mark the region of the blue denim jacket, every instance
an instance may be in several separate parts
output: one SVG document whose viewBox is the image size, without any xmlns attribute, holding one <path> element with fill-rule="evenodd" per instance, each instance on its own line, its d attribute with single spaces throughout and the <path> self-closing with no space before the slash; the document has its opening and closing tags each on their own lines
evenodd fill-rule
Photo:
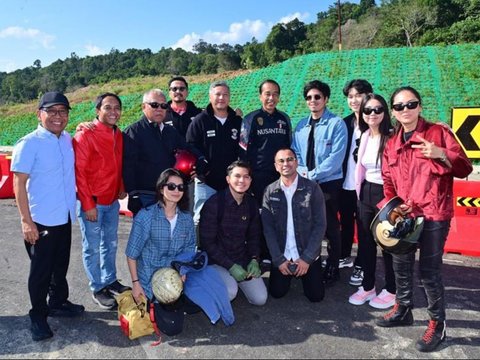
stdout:
<svg viewBox="0 0 480 360">
<path fill-rule="evenodd" d="M 324 113 L 316 125 L 314 134 L 315 148 L 315 168 L 308 172 L 306 158 L 308 146 L 308 139 L 311 128 L 310 122 L 311 116 L 303 119 L 297 124 L 293 138 L 292 147 L 296 154 L 298 161 L 298 170 L 299 174 L 319 183 L 322 183 L 343 178 L 343 171 L 342 166 L 346 151 L 348 138 L 348 132 L 344 121 L 340 118 L 325 108 Z"/>
</svg>

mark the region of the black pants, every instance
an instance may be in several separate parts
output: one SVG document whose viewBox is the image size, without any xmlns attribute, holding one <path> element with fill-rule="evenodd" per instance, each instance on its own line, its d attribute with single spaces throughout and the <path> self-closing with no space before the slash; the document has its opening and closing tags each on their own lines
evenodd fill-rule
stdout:
<svg viewBox="0 0 480 360">
<path fill-rule="evenodd" d="M 339 179 L 320 184 L 320 186 L 324 194 L 326 209 L 326 218 L 327 226 L 325 235 L 328 240 L 327 253 L 328 251 L 327 267 L 332 266 L 337 268 L 341 254 L 341 246 L 340 223 L 338 218 L 339 202 L 340 192 L 343 180 Z"/>
<path fill-rule="evenodd" d="M 378 212 L 376 205 L 384 198 L 383 186 L 381 185 L 364 181 L 361 188 L 360 199 L 358 203 L 359 235 L 359 251 L 358 251 L 364 274 L 362 285 L 365 291 L 369 291 L 375 287 L 375 277 L 377 257 L 377 245 L 370 229 L 370 225 L 373 219 Z M 385 270 L 385 284 L 384 288 L 394 295 L 396 291 L 395 278 L 392 261 L 392 255 L 382 250 Z"/>
<path fill-rule="evenodd" d="M 324 297 L 325 291 L 322 276 L 321 258 L 320 257 L 310 265 L 309 269 L 305 275 L 301 277 L 304 293 L 307 298 L 312 302 L 320 302 Z M 288 275 L 284 275 L 279 271 L 278 267 L 272 266 L 269 279 L 269 292 L 272 297 L 276 298 L 280 298 L 286 295 L 290 288 L 291 281 L 294 276 Z"/>
<path fill-rule="evenodd" d="M 419 260 L 420 278 L 424 288 L 428 303 L 427 310 L 432 320 L 441 321 L 445 320 L 445 308 L 444 289 L 441 272 L 442 270 L 442 259 L 445 243 L 450 227 L 450 220 L 444 221 L 425 221 L 423 230 L 419 240 L 420 255 Z M 407 254 L 397 255 L 393 254 L 393 265 L 395 273 L 397 291 L 396 298 L 398 303 L 406 306 L 413 307 L 413 276 L 416 250 Z"/>
<path fill-rule="evenodd" d="M 353 244 L 354 236 L 355 224 L 357 216 L 357 195 L 355 190 L 349 190 L 341 189 L 339 195 L 339 208 L 341 232 L 341 254 L 340 258 L 346 258 L 351 256 L 352 244 Z M 360 266 L 357 259 L 356 259 L 354 264 Z"/>
<path fill-rule="evenodd" d="M 36 223 L 39 232 L 47 230 L 48 234 L 41 237 L 33 247 L 30 243 L 25 242 L 26 249 L 31 261 L 28 282 L 28 288 L 32 307 L 30 311 L 31 318 L 40 317 L 46 317 L 48 314 L 47 293 L 49 297 L 49 306 L 55 307 L 64 303 L 68 298 L 69 294 L 69 290 L 66 276 L 69 264 L 71 245 L 71 221 L 69 220 L 67 224 L 56 226 L 46 226 Z"/>
</svg>

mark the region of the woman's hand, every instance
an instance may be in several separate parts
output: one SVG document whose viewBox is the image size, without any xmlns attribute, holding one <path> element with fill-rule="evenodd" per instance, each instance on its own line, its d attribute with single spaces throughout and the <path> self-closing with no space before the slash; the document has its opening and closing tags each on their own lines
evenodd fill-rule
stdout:
<svg viewBox="0 0 480 360">
<path fill-rule="evenodd" d="M 132 284 L 132 294 L 136 302 L 139 303 L 147 299 L 147 298 L 141 285 L 139 281 L 137 281 Z"/>
<path fill-rule="evenodd" d="M 423 155 L 427 158 L 434 159 L 439 159 L 443 157 L 444 157 L 444 152 L 441 148 L 437 146 L 432 142 L 430 142 L 422 137 L 418 135 L 417 134 L 417 138 L 423 143 L 419 144 L 412 144 L 412 148 L 415 148 L 420 150 Z"/>
</svg>

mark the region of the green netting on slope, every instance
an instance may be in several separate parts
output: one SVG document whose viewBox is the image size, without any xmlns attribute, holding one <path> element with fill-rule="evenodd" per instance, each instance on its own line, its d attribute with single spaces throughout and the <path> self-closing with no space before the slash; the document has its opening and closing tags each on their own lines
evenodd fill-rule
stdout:
<svg viewBox="0 0 480 360">
<path fill-rule="evenodd" d="M 364 78 L 371 82 L 375 91 L 383 95 L 388 101 L 391 93 L 399 86 L 408 85 L 415 87 L 423 97 L 423 114 L 428 120 L 450 123 L 451 107 L 480 106 L 480 44 L 466 44 L 442 47 L 391 48 L 377 49 L 366 49 L 336 52 L 317 53 L 296 57 L 280 63 L 227 80 L 231 90 L 231 106 L 241 108 L 245 114 L 260 107 L 258 85 L 267 78 L 275 79 L 281 86 L 281 100 L 278 107 L 290 115 L 294 125 L 303 117 L 309 115 L 303 96 L 303 86 L 308 81 L 318 79 L 327 82 L 331 89 L 329 108 L 340 116 L 345 116 L 349 111 L 342 90 L 346 82 L 355 78 Z M 13 145 L 18 138 L 31 131 L 36 125 L 35 115 L 29 114 L 20 114 L 14 116 L 0 117 L 0 145 Z M 123 111 L 120 127 L 122 128 L 135 121 L 141 116 L 141 94 L 121 95 L 123 106 Z M 73 106 L 68 130 L 72 133 L 79 122 L 91 120 L 95 116 L 92 100 Z M 208 104 L 208 83 L 190 85 L 190 99 L 203 108 Z"/>
</svg>

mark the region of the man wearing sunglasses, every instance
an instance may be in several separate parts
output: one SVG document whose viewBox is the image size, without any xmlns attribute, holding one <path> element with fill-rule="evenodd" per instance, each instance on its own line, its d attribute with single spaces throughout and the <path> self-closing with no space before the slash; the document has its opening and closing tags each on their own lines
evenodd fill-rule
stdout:
<svg viewBox="0 0 480 360">
<path fill-rule="evenodd" d="M 317 182 L 321 187 L 325 197 L 327 223 L 326 236 L 328 240 L 328 256 L 324 276 L 324 280 L 328 285 L 339 279 L 339 262 L 341 250 L 340 224 L 338 218 L 338 210 L 339 196 L 343 181 L 343 171 L 342 166 L 345 155 L 348 134 L 345 122 L 326 108 L 330 95 L 330 87 L 317 79 L 305 84 L 303 93 L 307 105 L 310 110 L 310 115 L 299 122 L 295 130 L 292 147 L 298 159 L 298 170 L 301 175 Z"/>
<path fill-rule="evenodd" d="M 127 127 L 124 132 L 123 175 L 125 189 L 129 195 L 128 204 L 129 210 L 136 214 L 140 209 L 156 202 L 155 185 L 159 176 L 165 169 L 173 167 L 175 163 L 175 150 L 180 149 L 186 149 L 197 156 L 196 169 L 196 174 L 202 174 L 206 166 L 205 159 L 199 151 L 187 143 L 180 133 L 173 127 L 164 123 L 168 107 L 165 95 L 160 89 L 154 89 L 146 92 L 143 96 L 142 106 L 143 116 L 136 122 Z"/>
<path fill-rule="evenodd" d="M 184 137 L 186 137 L 188 127 L 195 116 L 199 114 L 202 110 L 196 106 L 193 102 L 187 99 L 189 93 L 188 88 L 188 84 L 185 78 L 181 76 L 177 76 L 170 79 L 168 83 L 170 101 L 168 101 L 169 108 L 166 113 L 164 123 L 173 126 Z"/>
</svg>

